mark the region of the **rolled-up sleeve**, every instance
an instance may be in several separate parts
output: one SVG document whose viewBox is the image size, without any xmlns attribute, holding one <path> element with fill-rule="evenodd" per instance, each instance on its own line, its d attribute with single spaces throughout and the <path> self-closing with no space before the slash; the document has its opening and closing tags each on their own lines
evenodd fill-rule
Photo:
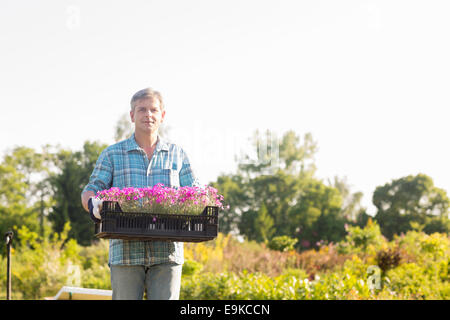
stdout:
<svg viewBox="0 0 450 320">
<path fill-rule="evenodd" d="M 83 190 L 83 192 L 88 191 L 92 191 L 96 193 L 102 190 L 109 189 L 112 184 L 113 171 L 113 167 L 108 154 L 108 147 L 100 155 L 97 161 L 88 183 Z"/>
</svg>

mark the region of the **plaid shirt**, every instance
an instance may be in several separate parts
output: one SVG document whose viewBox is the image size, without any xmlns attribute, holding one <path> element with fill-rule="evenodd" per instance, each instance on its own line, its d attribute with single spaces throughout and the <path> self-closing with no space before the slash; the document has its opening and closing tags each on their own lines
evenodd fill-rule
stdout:
<svg viewBox="0 0 450 320">
<path fill-rule="evenodd" d="M 180 146 L 162 141 L 158 136 L 158 143 L 150 161 L 147 157 L 145 151 L 139 147 L 133 134 L 130 138 L 110 146 L 103 150 L 98 159 L 89 181 L 82 192 L 90 190 L 96 192 L 113 187 L 123 188 L 130 187 L 140 188 L 153 186 L 159 183 L 172 187 L 178 187 L 199 185 L 193 173 L 187 155 Z M 161 263 L 172 262 L 182 264 L 184 260 L 183 243 L 166 241 L 139 241 L 115 239 L 110 239 L 109 265 L 144 265 L 148 266 Z"/>
</svg>

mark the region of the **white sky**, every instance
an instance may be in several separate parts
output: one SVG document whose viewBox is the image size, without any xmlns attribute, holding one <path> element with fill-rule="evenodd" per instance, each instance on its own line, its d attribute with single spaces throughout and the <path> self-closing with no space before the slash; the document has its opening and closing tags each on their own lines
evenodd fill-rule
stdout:
<svg viewBox="0 0 450 320">
<path fill-rule="evenodd" d="M 363 204 L 374 214 L 371 198 L 376 187 L 406 175 L 424 173 L 432 177 L 436 186 L 450 191 L 449 112 L 450 58 L 450 1 L 388 1 L 282 0 L 98 1 L 65 0 L 43 1 L 1 0 L 0 5 L 0 152 L 17 145 L 24 145 L 39 149 L 43 144 L 59 144 L 70 149 L 80 149 L 84 141 L 93 139 L 112 144 L 116 121 L 129 107 L 129 100 L 137 90 L 150 86 L 162 92 L 167 106 L 166 122 L 172 128 L 170 136 L 187 150 L 200 178 L 206 183 L 213 180 L 222 172 L 231 172 L 234 167 L 234 153 L 238 152 L 255 129 L 270 129 L 281 133 L 293 128 L 300 136 L 310 131 L 320 147 L 316 159 L 319 178 L 346 177 L 354 192 L 364 192 Z"/>
</svg>

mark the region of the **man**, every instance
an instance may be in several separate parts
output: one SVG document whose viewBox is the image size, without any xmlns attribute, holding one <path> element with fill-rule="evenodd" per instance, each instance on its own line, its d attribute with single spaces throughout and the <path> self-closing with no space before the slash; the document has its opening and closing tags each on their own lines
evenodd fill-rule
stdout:
<svg viewBox="0 0 450 320">
<path fill-rule="evenodd" d="M 158 130 L 165 118 L 165 110 L 162 98 L 160 93 L 150 88 L 145 88 L 132 96 L 130 116 L 135 128 L 134 134 L 128 139 L 107 147 L 100 155 L 90 178 L 81 195 L 83 206 L 94 221 L 99 221 L 100 217 L 101 201 L 94 198 L 98 191 L 115 187 L 121 188 L 130 187 L 142 188 L 152 186 L 161 183 L 166 186 L 177 187 L 199 185 L 193 173 L 188 158 L 182 148 L 174 144 L 165 142 L 158 136 Z M 159 241 L 139 241 L 110 239 L 109 261 L 113 299 L 141 300 L 146 289 L 148 299 L 160 300 L 165 299 L 179 299 L 182 265 L 184 261 L 182 242 Z"/>
</svg>

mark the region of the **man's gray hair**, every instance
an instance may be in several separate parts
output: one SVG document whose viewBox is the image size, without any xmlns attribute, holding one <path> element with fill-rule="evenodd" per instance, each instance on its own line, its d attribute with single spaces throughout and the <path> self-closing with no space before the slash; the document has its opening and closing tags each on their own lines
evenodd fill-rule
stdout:
<svg viewBox="0 0 450 320">
<path fill-rule="evenodd" d="M 130 103 L 131 107 L 131 110 L 134 110 L 136 100 L 137 101 L 138 100 L 150 98 L 154 99 L 156 98 L 159 100 L 160 104 L 161 111 L 165 110 L 164 109 L 164 105 L 163 101 L 162 96 L 159 92 L 149 87 L 138 91 L 133 96 Z"/>
</svg>

